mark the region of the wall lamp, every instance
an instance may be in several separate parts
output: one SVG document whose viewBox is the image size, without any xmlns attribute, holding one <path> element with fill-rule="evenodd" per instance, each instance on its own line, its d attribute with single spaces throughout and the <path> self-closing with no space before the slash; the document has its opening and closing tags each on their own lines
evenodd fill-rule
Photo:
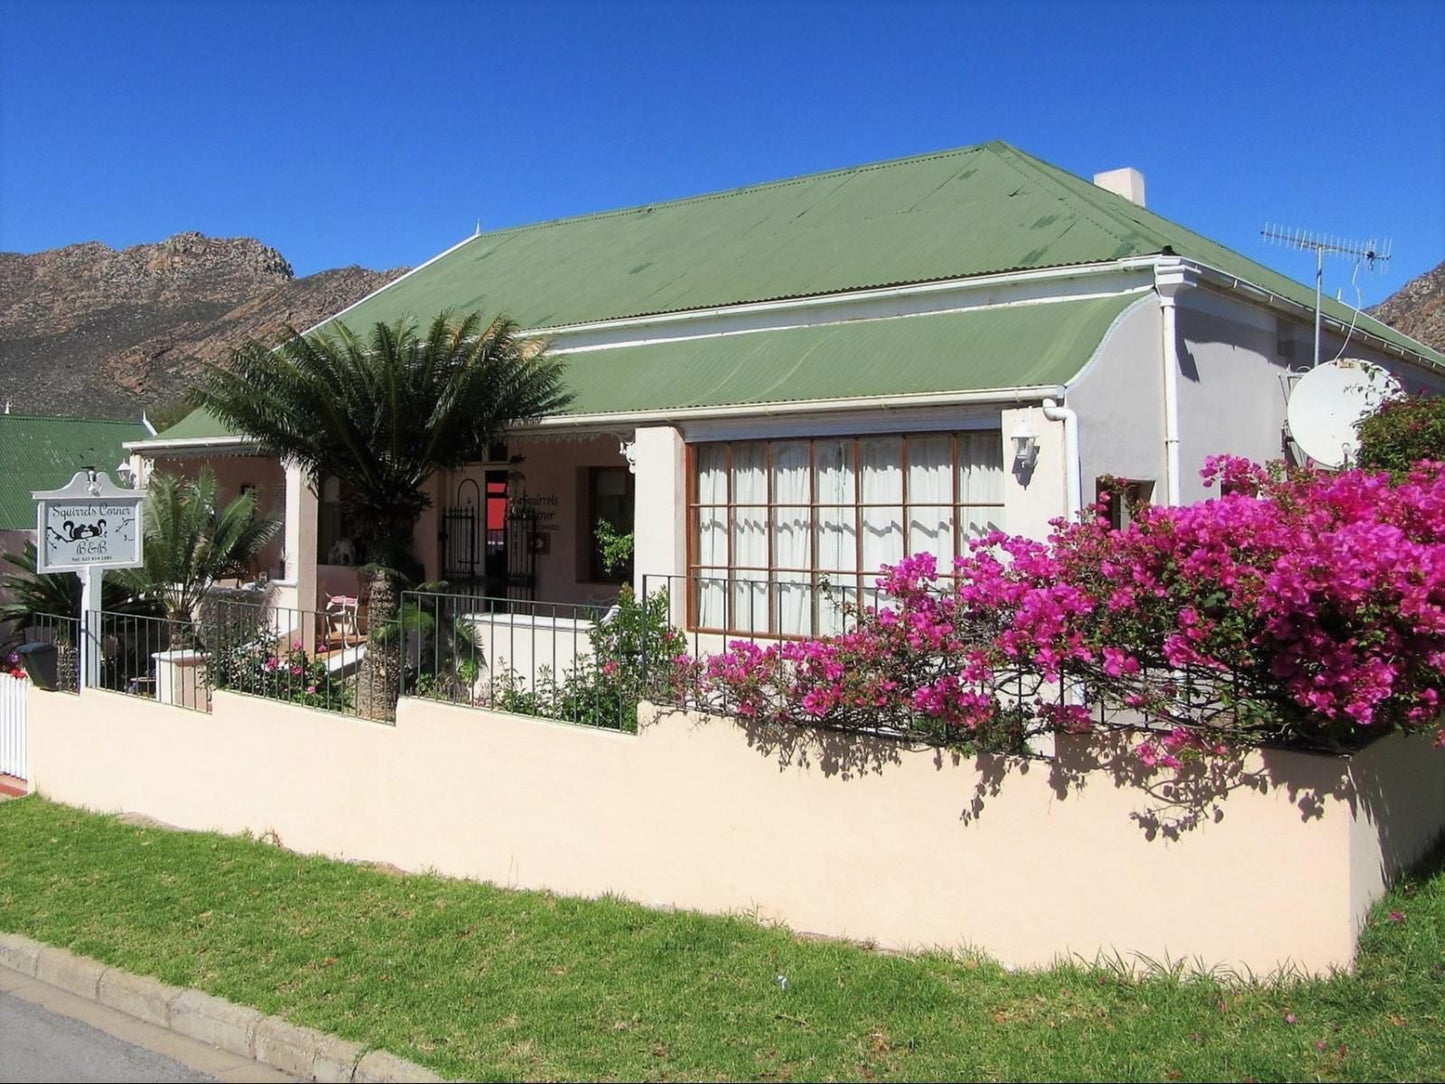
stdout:
<svg viewBox="0 0 1445 1084">
<path fill-rule="evenodd" d="M 1025 419 L 1015 428 L 1010 437 L 1014 451 L 1014 459 L 1019 468 L 1026 471 L 1032 469 L 1037 459 L 1039 450 L 1039 438 Z"/>
</svg>

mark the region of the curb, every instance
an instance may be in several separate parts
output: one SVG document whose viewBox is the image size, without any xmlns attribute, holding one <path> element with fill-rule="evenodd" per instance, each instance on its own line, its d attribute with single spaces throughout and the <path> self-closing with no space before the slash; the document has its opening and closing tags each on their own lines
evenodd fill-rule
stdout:
<svg viewBox="0 0 1445 1084">
<path fill-rule="evenodd" d="M 138 976 L 16 934 L 0 932 L 0 966 L 141 1020 L 303 1079 L 344 1084 L 440 1084 L 446 1079 L 416 1064 L 379 1049 L 372 1049 L 284 1020 L 197 990 L 174 987 L 147 976 Z"/>
</svg>

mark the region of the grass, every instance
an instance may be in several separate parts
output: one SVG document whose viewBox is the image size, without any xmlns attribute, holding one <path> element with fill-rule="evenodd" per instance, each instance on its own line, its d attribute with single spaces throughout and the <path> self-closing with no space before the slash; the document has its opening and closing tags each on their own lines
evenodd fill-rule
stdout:
<svg viewBox="0 0 1445 1084">
<path fill-rule="evenodd" d="M 1445 865 L 1440 861 L 1394 890 L 1369 920 L 1356 973 L 1320 981 L 1230 984 L 1174 972 L 1136 980 L 1116 969 L 1079 966 L 1015 974 L 985 960 L 944 955 L 890 956 L 847 944 L 812 941 L 749 920 L 650 910 L 618 899 L 581 900 L 303 857 L 255 840 L 141 828 L 32 797 L 0 804 L 0 927 L 174 983 L 189 985 L 417 1060 L 447 1075 L 472 1079 L 1185 1079 L 1358 1079 L 1445 1080 Z M 1249 922 L 1250 900 L 1240 900 L 1239 921 Z"/>
</svg>

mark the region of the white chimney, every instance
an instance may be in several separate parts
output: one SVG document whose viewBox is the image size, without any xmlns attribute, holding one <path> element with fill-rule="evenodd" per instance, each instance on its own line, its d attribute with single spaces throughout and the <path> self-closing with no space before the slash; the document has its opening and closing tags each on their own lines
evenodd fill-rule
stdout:
<svg viewBox="0 0 1445 1084">
<path fill-rule="evenodd" d="M 1095 174 L 1093 181 L 1095 185 L 1119 195 L 1140 206 L 1145 206 L 1145 184 L 1143 174 L 1131 166 Z"/>
</svg>

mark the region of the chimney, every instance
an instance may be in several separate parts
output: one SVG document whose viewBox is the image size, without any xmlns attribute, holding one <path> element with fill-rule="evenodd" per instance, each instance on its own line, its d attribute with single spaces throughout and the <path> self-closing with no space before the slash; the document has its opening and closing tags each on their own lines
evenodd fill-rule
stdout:
<svg viewBox="0 0 1445 1084">
<path fill-rule="evenodd" d="M 1131 166 L 1094 174 L 1093 183 L 1097 186 L 1121 196 L 1142 207 L 1145 206 L 1145 182 L 1141 172 Z"/>
</svg>

